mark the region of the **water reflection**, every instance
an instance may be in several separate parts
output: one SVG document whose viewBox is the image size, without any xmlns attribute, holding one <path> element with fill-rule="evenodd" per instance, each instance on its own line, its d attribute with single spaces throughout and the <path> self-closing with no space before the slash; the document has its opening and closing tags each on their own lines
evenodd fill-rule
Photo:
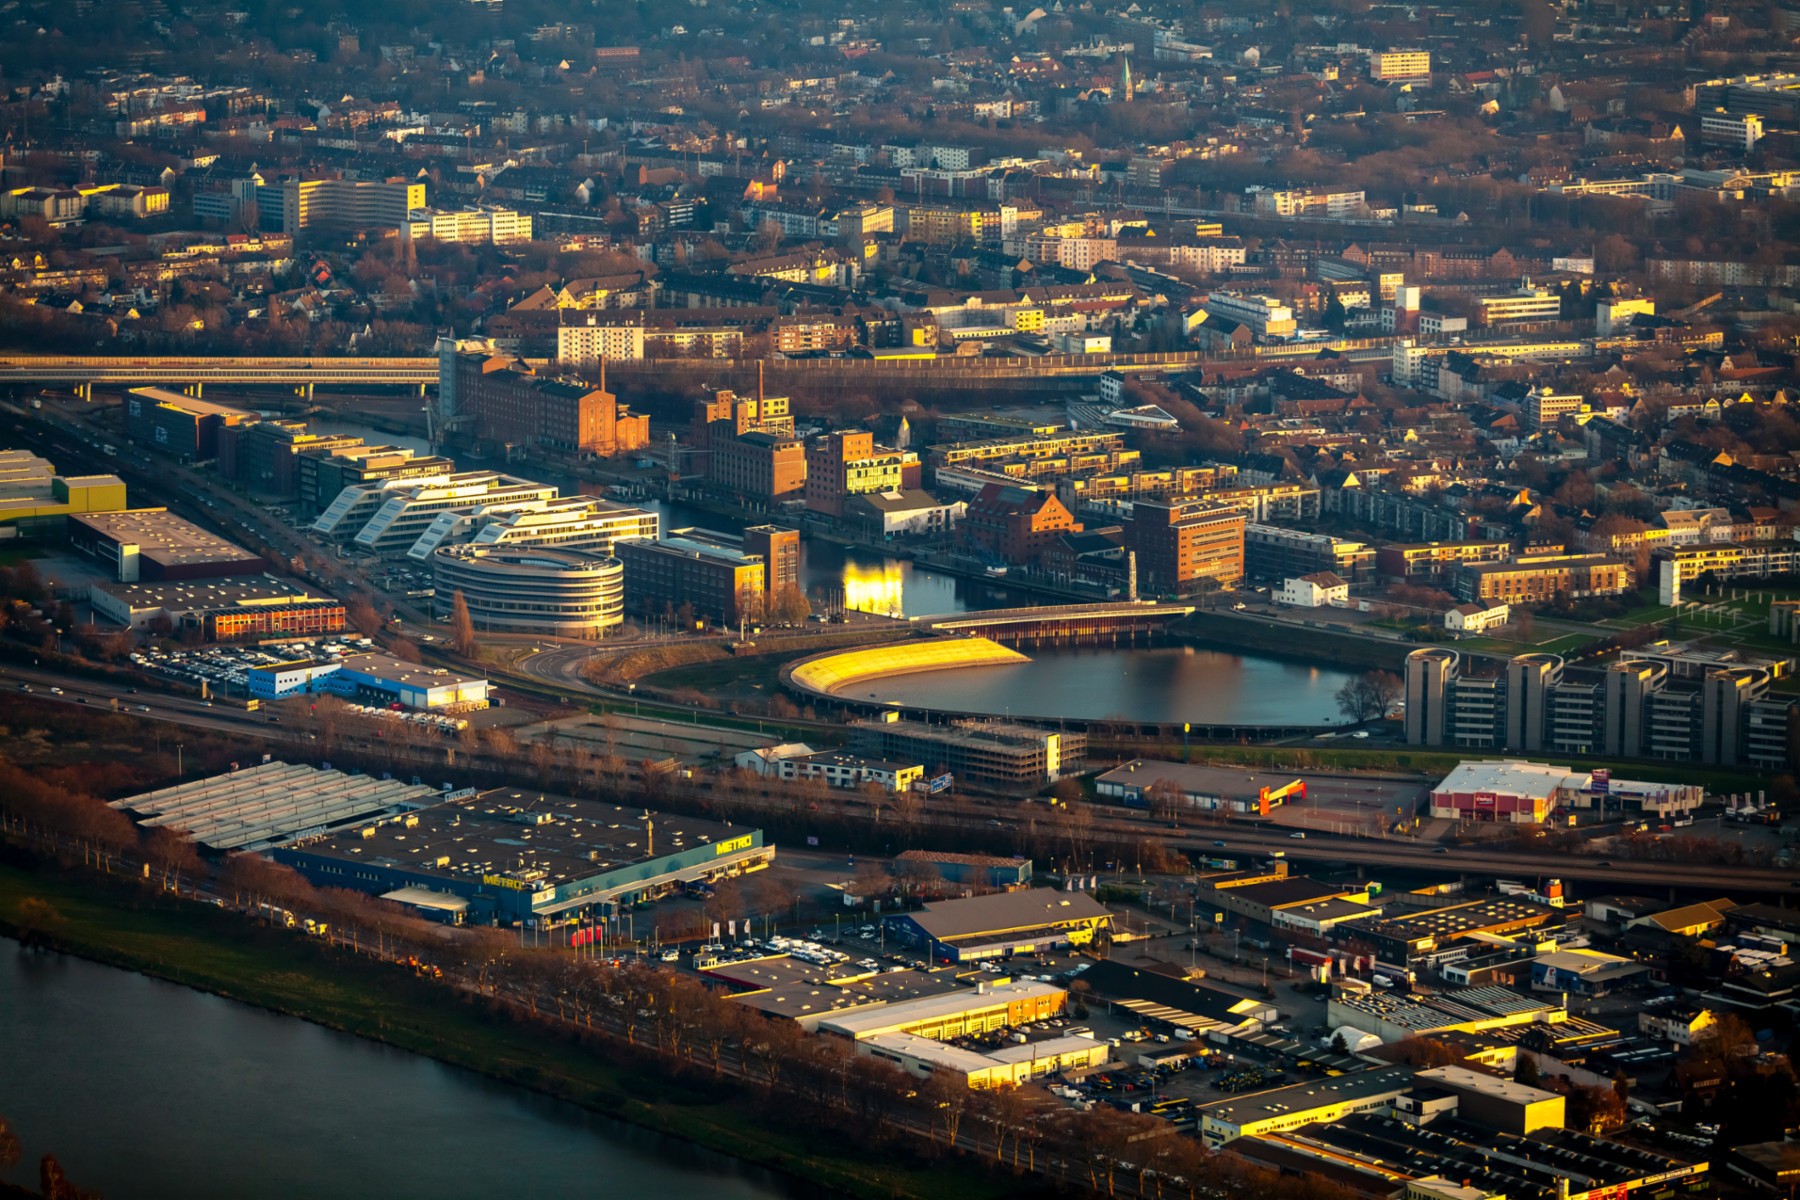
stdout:
<svg viewBox="0 0 1800 1200">
<path fill-rule="evenodd" d="M 841 578 L 841 586 L 844 607 L 854 611 L 897 617 L 906 615 L 905 574 L 899 561 L 890 559 L 875 563 L 867 563 L 851 560 L 845 561 Z"/>
<path fill-rule="evenodd" d="M 946 710 L 1053 719 L 1118 719 L 1172 723 L 1267 725 L 1323 724 L 1339 718 L 1334 694 L 1349 677 L 1342 671 L 1257 656 L 1179 646 L 1140 649 L 1028 650 L 1030 663 L 930 672 L 880 682 L 881 700 Z"/>
<path fill-rule="evenodd" d="M 286 1017 L 82 960 L 23 952 L 14 941 L 0 940 L 0 1108 L 27 1151 L 2 1181 L 35 1180 L 37 1156 L 50 1151 L 80 1186 L 121 1197 L 180 1197 L 184 1200 L 311 1200 L 316 1197 L 379 1196 L 386 1200 L 438 1200 L 511 1194 L 527 1178 L 536 1192 L 559 1197 L 706 1196 L 714 1200 L 781 1200 L 810 1190 L 684 1143 L 603 1120 L 580 1110 L 431 1061 Z"/>
</svg>

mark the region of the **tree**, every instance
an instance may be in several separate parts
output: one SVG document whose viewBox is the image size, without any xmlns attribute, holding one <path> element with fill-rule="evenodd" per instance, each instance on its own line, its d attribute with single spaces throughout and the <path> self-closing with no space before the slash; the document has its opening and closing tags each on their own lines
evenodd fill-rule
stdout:
<svg viewBox="0 0 1800 1200">
<path fill-rule="evenodd" d="M 769 605 L 768 618 L 779 623 L 797 625 L 805 622 L 811 616 L 812 608 L 803 591 L 796 584 L 788 583 L 777 590 Z"/>
<path fill-rule="evenodd" d="M 475 658 L 479 648 L 474 626 L 470 616 L 464 592 L 458 588 L 454 593 L 451 620 L 451 637 L 453 648 L 458 655 L 467 658 Z"/>
<path fill-rule="evenodd" d="M 1541 1072 L 1534 1056 L 1524 1051 L 1519 1051 L 1516 1058 L 1514 1081 L 1525 1086 L 1537 1086 L 1541 1078 Z"/>
<path fill-rule="evenodd" d="M 1404 685 L 1396 674 L 1384 671 L 1371 671 L 1346 681 L 1335 695 L 1336 704 L 1349 722 L 1356 723 L 1384 719 L 1395 710 L 1403 694 Z"/>
</svg>

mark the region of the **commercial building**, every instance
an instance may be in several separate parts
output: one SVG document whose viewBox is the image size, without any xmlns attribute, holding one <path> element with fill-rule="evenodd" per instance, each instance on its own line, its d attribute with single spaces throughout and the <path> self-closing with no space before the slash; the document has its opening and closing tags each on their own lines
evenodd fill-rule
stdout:
<svg viewBox="0 0 1800 1200">
<path fill-rule="evenodd" d="M 183 462 L 209 461 L 217 457 L 220 428 L 255 420 L 255 415 L 244 410 L 153 387 L 131 389 L 125 398 L 124 410 L 126 435 L 134 445 L 168 454 Z"/>
<path fill-rule="evenodd" d="M 1341 219 L 1362 216 L 1366 211 L 1366 196 L 1363 190 L 1295 189 L 1272 189 L 1256 185 L 1247 189 L 1245 194 L 1254 215 L 1266 217 L 1295 217 Z"/>
<path fill-rule="evenodd" d="M 1298 327 L 1291 307 L 1270 296 L 1229 292 L 1212 292 L 1202 304 L 1210 317 L 1222 317 L 1246 326 L 1259 341 L 1291 339 Z"/>
<path fill-rule="evenodd" d="M 1244 526 L 1244 571 L 1252 579 L 1273 581 L 1327 571 L 1356 586 L 1370 582 L 1374 574 L 1376 551 L 1362 542 L 1296 529 L 1250 522 Z"/>
<path fill-rule="evenodd" d="M 801 590 L 801 551 L 799 530 L 790 528 L 765 524 L 746 528 L 741 536 L 739 544 L 744 553 L 762 558 L 765 564 L 764 583 L 767 596 L 773 598 L 790 589 Z"/>
<path fill-rule="evenodd" d="M 1112 926 L 1112 913 L 1086 893 L 1039 888 L 930 903 L 918 911 L 886 917 L 888 935 L 929 954 L 933 960 L 957 963 L 1009 958 L 1017 954 L 1034 954 L 1050 949 L 1089 945 Z"/>
<path fill-rule="evenodd" d="M 341 445 L 319 453 L 301 453 L 294 462 L 297 485 L 296 516 L 312 518 L 323 512 L 346 488 L 370 485 L 387 480 L 425 479 L 453 475 L 456 469 L 453 460 L 437 455 L 418 455 L 411 447 Z"/>
<path fill-rule="evenodd" d="M 993 983 L 889 1004 L 863 1012 L 834 1016 L 818 1024 L 820 1033 L 858 1042 L 873 1038 L 903 1035 L 938 1040 L 990 1033 L 1055 1017 L 1067 1008 L 1067 993 L 1061 988 L 1035 980 Z"/>
<path fill-rule="evenodd" d="M 247 672 L 246 686 L 251 697 L 263 700 L 281 700 L 304 694 L 328 694 L 366 705 L 447 712 L 468 711 L 488 707 L 488 680 L 409 662 L 378 653 L 362 653 L 326 661 L 298 661 L 256 667 Z"/>
<path fill-rule="evenodd" d="M 406 555 L 443 514 L 489 513 L 541 504 L 557 497 L 556 487 L 496 472 L 466 472 L 447 476 L 392 480 L 345 489 L 310 526 L 314 532 L 330 539 L 385 558 Z"/>
<path fill-rule="evenodd" d="M 24 450 L 0 450 L 0 536 L 32 536 L 62 531 L 70 514 L 112 512 L 126 508 L 126 485 L 117 475 L 58 476 L 50 462 Z"/>
<path fill-rule="evenodd" d="M 635 452 L 649 444 L 648 417 L 631 413 L 612 393 L 579 380 L 540 375 L 520 357 L 496 352 L 488 342 L 458 343 L 445 337 L 439 344 L 439 408 L 447 424 L 485 445 L 525 450 L 539 449 L 605 457 Z"/>
<path fill-rule="evenodd" d="M 1110 1061 L 1110 1045 L 1090 1037 L 1064 1036 L 1007 1045 L 985 1052 L 969 1050 L 912 1034 L 883 1034 L 857 1040 L 859 1052 L 891 1063 L 910 1074 L 923 1079 L 946 1074 L 973 1089 L 1017 1086 L 1056 1073 L 1091 1069 Z"/>
<path fill-rule="evenodd" d="M 968 784 L 1014 793 L 1034 790 L 1067 774 L 1080 773 L 1086 757 L 1086 733 L 1055 731 L 1001 721 L 967 720 L 942 724 L 903 720 L 893 713 L 879 719 L 857 722 L 853 727 L 854 744 L 859 751 L 882 759 L 922 761 L 933 778 L 947 773 Z"/>
<path fill-rule="evenodd" d="M 1173 1030 L 1186 1030 L 1197 1035 L 1240 1036 L 1256 1033 L 1280 1019 L 1275 1005 L 1267 1001 L 1245 997 L 1199 980 L 1190 980 L 1147 966 L 1131 966 L 1110 957 L 1091 964 L 1081 975 L 1091 997 L 1140 1020 Z"/>
<path fill-rule="evenodd" d="M 1699 808 L 1704 791 L 1696 786 L 1615 779 L 1609 769 L 1578 771 L 1549 764 L 1512 760 L 1463 762 L 1430 791 L 1431 815 L 1442 818 L 1493 822 L 1540 823 L 1558 809 L 1608 809 L 1667 819 Z"/>
<path fill-rule="evenodd" d="M 408 559 L 429 564 L 439 549 L 466 544 L 501 548 L 544 547 L 609 557 L 616 542 L 640 538 L 655 539 L 660 533 L 660 513 L 584 495 L 440 512 L 407 552 Z"/>
<path fill-rule="evenodd" d="M 599 638 L 623 625 L 624 569 L 619 559 L 545 547 L 472 544 L 443 548 L 434 553 L 434 613 L 442 620 L 452 616 L 456 596 L 462 596 L 472 623 L 477 631 L 550 634 L 567 637 Z"/>
<path fill-rule="evenodd" d="M 1133 500 L 1125 530 L 1125 544 L 1137 557 L 1139 586 L 1148 594 L 1180 597 L 1203 591 L 1234 586 L 1245 575 L 1247 524 L 1243 512 L 1204 499 L 1192 501 Z"/>
<path fill-rule="evenodd" d="M 1578 393 L 1557 393 L 1546 387 L 1533 387 L 1527 391 L 1522 408 L 1528 426 L 1535 430 L 1554 428 L 1563 418 L 1578 415 L 1587 408 L 1586 400 Z"/>
<path fill-rule="evenodd" d="M 1429 78 L 1432 72 L 1430 51 L 1425 50 L 1409 49 L 1401 50 L 1378 51 L 1370 54 L 1369 73 L 1371 78 L 1379 82 L 1411 81 Z"/>
<path fill-rule="evenodd" d="M 1489 326 L 1557 321 L 1561 314 L 1561 298 L 1558 293 L 1544 289 L 1529 289 L 1513 295 L 1479 297 L 1476 301 L 1478 324 Z"/>
<path fill-rule="evenodd" d="M 72 547 L 105 563 L 119 582 L 192 580 L 226 576 L 260 574 L 268 566 L 262 558 L 206 531 L 160 507 L 103 513 L 70 514 L 67 524 Z"/>
<path fill-rule="evenodd" d="M 1706 81 L 1695 86 L 1695 111 L 1702 113 L 1712 113 L 1722 110 L 1729 113 L 1753 114 L 1772 119 L 1790 128 L 1800 124 L 1800 73 L 1771 73 L 1763 75 L 1747 75 Z"/>
<path fill-rule="evenodd" d="M 1196 900 L 1200 907 L 1232 913 L 1258 925 L 1320 933 L 1346 921 L 1377 917 L 1383 906 L 1372 901 L 1369 886 L 1336 885 L 1301 876 L 1286 876 L 1283 863 L 1272 873 L 1260 875 L 1252 872 L 1211 877 L 1201 882 Z"/>
<path fill-rule="evenodd" d="M 685 607 L 698 620 L 713 620 L 735 625 L 742 618 L 762 619 L 766 596 L 768 565 L 761 556 L 744 551 L 741 540 L 688 528 L 671 531 L 659 540 L 633 540 L 617 542 L 614 552 L 623 565 L 626 604 L 634 611 L 647 616 L 665 616 Z"/>
<path fill-rule="evenodd" d="M 467 900 L 469 919 L 508 925 L 535 919 L 541 927 L 599 920 L 634 903 L 655 899 L 692 882 L 714 882 L 768 866 L 776 854 L 759 830 L 606 803 L 500 788 L 277 848 L 272 857 L 297 869 L 318 886 L 348 888 L 380 895 L 406 887 L 421 887 Z"/>
<path fill-rule="evenodd" d="M 962 500 L 941 501 L 927 491 L 915 488 L 851 496 L 845 504 L 844 520 L 852 528 L 862 531 L 866 536 L 888 540 L 905 537 L 948 536 L 966 519 L 968 504 Z"/>
<path fill-rule="evenodd" d="M 439 793 L 431 787 L 280 762 L 268 762 L 250 768 L 172 786 L 110 802 L 112 808 L 130 813 L 145 828 L 170 828 L 200 846 L 217 851 L 263 851 L 298 840 L 318 837 L 343 827 L 396 818 L 439 802 Z"/>
<path fill-rule="evenodd" d="M 173 583 L 128 583 L 92 584 L 88 597 L 95 617 L 140 630 L 164 620 L 173 628 L 200 629 L 209 640 L 225 641 L 266 636 L 307 636 L 339 632 L 344 628 L 345 608 L 340 600 L 316 597 L 304 589 L 267 575 Z"/>
<path fill-rule="evenodd" d="M 1337 1121 L 1352 1115 L 1390 1109 L 1396 1099 L 1412 1088 L 1412 1070 L 1404 1067 L 1391 1067 L 1256 1092 L 1199 1107 L 1199 1135 L 1209 1148 L 1215 1149 L 1239 1139 Z"/>
<path fill-rule="evenodd" d="M 1529 997 L 1500 986 L 1448 989 L 1419 997 L 1380 992 L 1359 993 L 1339 992 L 1328 1001 L 1326 1023 L 1334 1028 L 1347 1027 L 1376 1035 L 1388 1043 L 1446 1033 L 1478 1033 L 1566 1022 L 1568 1015 L 1560 1002 Z"/>
<path fill-rule="evenodd" d="M 814 438 L 805 445 L 806 468 L 804 492 L 807 510 L 835 517 L 844 516 L 846 500 L 854 496 L 897 491 L 906 485 L 907 464 L 911 462 L 916 483 L 917 459 L 911 452 L 876 447 L 872 433 L 861 430 L 838 430 Z"/>
<path fill-rule="evenodd" d="M 533 235 L 533 219 L 530 214 L 500 207 L 483 206 L 475 208 L 456 210 L 430 208 L 411 210 L 399 228 L 402 241 L 409 242 L 428 238 L 440 242 L 455 243 L 502 244 L 530 241 Z"/>
<path fill-rule="evenodd" d="M 816 752 L 783 756 L 774 763 L 776 776 L 785 780 L 820 780 L 830 787 L 846 789 L 873 786 L 892 793 L 916 790 L 915 785 L 924 778 L 924 767 L 918 763 L 891 762 L 835 751 Z"/>
<path fill-rule="evenodd" d="M 218 431 L 216 469 L 223 476 L 258 493 L 288 499 L 297 499 L 300 487 L 299 462 L 302 455 L 328 456 L 339 451 L 353 450 L 363 445 L 363 439 L 353 435 L 312 433 L 304 422 L 276 419 L 261 419 L 250 422 L 224 425 Z"/>
<path fill-rule="evenodd" d="M 1675 647 L 1630 651 L 1602 670 L 1569 669 L 1557 655 L 1519 655 L 1498 672 L 1465 673 L 1462 656 L 1447 648 L 1428 648 L 1409 653 L 1405 671 L 1405 731 L 1409 744 L 1496 750 L 1638 757 L 1787 769 L 1789 761 L 1785 730 L 1796 700 L 1771 689 L 1781 665 L 1744 658 L 1736 652 L 1701 654 Z"/>
<path fill-rule="evenodd" d="M 290 179 L 258 189 L 257 202 L 265 227 L 273 222 L 280 232 L 292 234 L 313 228 L 400 230 L 407 227 L 410 213 L 426 207 L 426 185 L 421 182 L 330 179 L 314 180 Z M 278 193 L 278 203 L 271 203 L 270 192 Z"/>
<path fill-rule="evenodd" d="M 1134 759 L 1095 777 L 1096 794 L 1133 807 L 1149 807 L 1157 784 L 1176 789 L 1183 804 L 1204 810 L 1266 815 L 1271 808 L 1280 807 L 1289 796 L 1305 797 L 1305 782 L 1296 779 L 1283 786 L 1250 787 L 1249 777 L 1235 771 L 1178 762 Z"/>
<path fill-rule="evenodd" d="M 1460 1119 L 1460 1115 L 1440 1116 L 1424 1124 L 1411 1112 L 1392 1116 L 1368 1113 L 1325 1124 L 1240 1141 L 1233 1150 L 1264 1165 L 1329 1175 L 1358 1194 L 1409 1200 L 1616 1200 L 1626 1197 L 1659 1200 L 1719 1193 L 1709 1182 L 1709 1163 L 1685 1163 L 1643 1148 L 1640 1143 L 1593 1136 L 1578 1130 L 1542 1128 L 1524 1138 Z M 1416 1111 L 1439 1099 L 1457 1106 L 1454 1096 L 1430 1083 L 1419 1083 L 1414 1094 L 1395 1103 Z"/>
</svg>

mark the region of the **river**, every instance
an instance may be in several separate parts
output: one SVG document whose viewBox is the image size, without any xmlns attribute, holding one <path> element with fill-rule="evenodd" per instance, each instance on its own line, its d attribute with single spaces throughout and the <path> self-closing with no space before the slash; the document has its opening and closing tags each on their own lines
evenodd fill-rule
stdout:
<svg viewBox="0 0 1800 1200">
<path fill-rule="evenodd" d="M 928 672 L 867 684 L 879 700 L 935 709 L 1050 719 L 1122 719 L 1142 722 L 1250 725 L 1320 725 L 1341 719 L 1334 695 L 1349 677 L 1344 671 L 1258 656 L 1184 646 L 1130 649 L 1026 650 L 1030 663 Z"/>
<path fill-rule="evenodd" d="M 706 1196 L 711 1200 L 766 1200 L 810 1194 L 778 1177 L 716 1154 L 392 1048 L 179 986 L 68 956 L 30 953 L 0 938 L 0 1107 L 23 1144 L 22 1161 L 2 1178 L 36 1188 L 38 1158 L 52 1152 L 75 1184 L 118 1200 L 140 1198 L 310 1200 L 323 1197 L 378 1196 L 386 1200 L 486 1199 L 527 1191 L 554 1197 Z"/>
</svg>

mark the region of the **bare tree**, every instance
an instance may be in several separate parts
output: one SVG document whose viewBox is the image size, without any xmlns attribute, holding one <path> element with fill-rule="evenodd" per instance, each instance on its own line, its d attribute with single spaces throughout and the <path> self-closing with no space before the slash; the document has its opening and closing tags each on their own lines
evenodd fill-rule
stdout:
<svg viewBox="0 0 1800 1200">
<path fill-rule="evenodd" d="M 478 654 L 479 646 L 464 592 L 460 588 L 454 592 L 451 619 L 451 637 L 453 648 L 457 654 L 466 658 L 474 658 Z"/>
</svg>

